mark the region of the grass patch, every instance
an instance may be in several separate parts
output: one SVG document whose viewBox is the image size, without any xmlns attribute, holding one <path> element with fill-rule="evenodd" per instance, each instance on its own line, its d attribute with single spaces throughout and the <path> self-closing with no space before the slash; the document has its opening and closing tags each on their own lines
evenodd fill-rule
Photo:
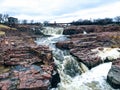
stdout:
<svg viewBox="0 0 120 90">
<path fill-rule="evenodd" d="M 0 30 L 4 30 L 2 29 L 7 30 L 18 30 L 16 28 L 12 28 L 8 26 L 0 24 Z"/>
<path fill-rule="evenodd" d="M 11 30 L 18 30 L 15 28 L 11 28 Z"/>
<path fill-rule="evenodd" d="M 111 36 L 111 39 L 114 43 L 115 44 L 111 47 L 120 47 L 120 35 L 115 35 L 117 36 Z"/>
<path fill-rule="evenodd" d="M 11 28 L 5 25 L 0 24 L 0 29 L 9 29 Z"/>
<path fill-rule="evenodd" d="M 0 32 L 0 36 L 3 35 L 5 35 L 5 32 L 1 31 Z"/>
</svg>

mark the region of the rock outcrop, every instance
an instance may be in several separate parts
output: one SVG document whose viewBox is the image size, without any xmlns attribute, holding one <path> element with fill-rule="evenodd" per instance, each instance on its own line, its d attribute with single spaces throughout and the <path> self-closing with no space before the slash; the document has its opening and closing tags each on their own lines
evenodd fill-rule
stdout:
<svg viewBox="0 0 120 90">
<path fill-rule="evenodd" d="M 108 82 L 113 88 L 118 89 L 119 88 L 120 90 L 120 66 L 114 65 L 112 65 L 112 66 L 109 72 L 108 71 L 107 80 Z"/>
<path fill-rule="evenodd" d="M 113 88 L 118 89 L 119 88 L 120 90 L 120 58 L 117 59 L 112 62 L 112 66 L 108 73 L 107 77 L 107 81 Z"/>
<path fill-rule="evenodd" d="M 52 51 L 46 46 L 39 46 L 35 45 L 32 41 L 32 43 L 28 42 L 28 44 L 25 43 L 25 41 L 21 41 L 22 39 L 20 41 L 20 38 L 17 42 L 17 38 L 14 37 L 14 40 L 10 38 L 8 39 L 4 39 L 0 42 L 2 42 L 0 46 L 1 46 L 1 50 L 2 51 L 0 54 L 1 61 L 0 59 L 1 64 L 8 65 L 16 65 L 29 64 L 38 63 L 38 62 L 46 64 L 51 64 L 49 63 L 53 62 L 52 55 Z"/>
<path fill-rule="evenodd" d="M 66 28 L 65 29 L 63 32 L 64 35 L 70 35 L 84 33 L 85 32 L 90 33 L 94 33 L 97 32 L 95 33 L 102 32 L 109 32 L 120 31 L 120 26 L 118 25 L 107 25 L 103 26 L 99 25 L 81 25 L 79 26 L 70 26 Z"/>
<path fill-rule="evenodd" d="M 77 59 L 81 62 L 83 62 L 90 70 L 93 66 L 94 67 L 99 64 L 104 62 L 105 60 L 106 62 L 108 58 L 104 58 L 104 60 L 98 55 L 98 52 L 106 52 L 103 49 L 107 47 L 118 48 L 120 47 L 120 33 L 118 27 L 120 26 L 113 26 L 115 27 L 111 26 L 110 27 L 108 26 L 79 26 L 75 26 L 71 28 L 71 26 L 69 27 L 73 32 L 75 30 L 72 30 L 74 28 L 76 30 L 74 34 L 72 32 L 72 35 L 70 34 L 68 28 L 68 33 L 67 33 L 65 28 L 64 32 L 66 32 L 68 36 L 69 35 L 71 35 L 67 37 L 71 40 L 66 41 L 58 42 L 56 44 L 57 47 L 61 49 L 66 49 L 70 50 L 70 52 L 73 56 L 77 57 Z M 81 29 L 86 30 L 88 30 L 86 34 L 79 34 L 83 32 Z M 99 49 L 93 52 L 93 49 L 97 49 L 97 48 Z M 113 32 L 112 30 L 116 31 L 118 32 Z M 106 32 L 104 31 L 109 31 L 111 32 Z M 109 30 L 108 29 L 108 27 L 111 29 Z M 80 31 L 79 33 L 77 32 Z M 109 59 L 108 61 L 110 61 Z M 94 31 L 91 31 L 92 30 Z"/>
<path fill-rule="evenodd" d="M 53 69 L 52 66 L 48 66 L 43 68 L 43 66 L 29 65 L 23 65 L 25 66 L 17 65 L 19 66 L 15 66 L 12 70 L 7 73 L 1 74 L 0 77 L 1 75 L 0 80 L 1 78 L 0 84 L 0 88 L 3 90 L 27 90 L 25 89 L 30 90 L 48 90 L 49 87 L 50 89 L 50 85 L 51 73 Z M 6 84 L 8 84 L 7 88 L 6 85 Z M 47 68 L 47 72 L 46 70 Z"/>
<path fill-rule="evenodd" d="M 2 72 L 0 75 L 0 89 L 5 90 L 26 90 L 24 89 L 31 90 L 47 90 L 51 87 L 51 83 L 50 81 L 52 77 L 52 72 L 54 71 L 53 60 L 52 51 L 48 48 L 50 47 L 44 46 L 38 46 L 30 39 L 24 37 L 24 39 L 20 37 L 15 37 L 10 36 L 12 37 L 3 38 L 1 39 L 0 48 L 1 49 L 0 56 L 0 65 L 3 65 L 8 66 L 13 68 L 11 70 L 11 68 L 5 72 Z M 27 40 L 27 44 L 26 42 Z"/>
<path fill-rule="evenodd" d="M 5 32 L 6 35 L 0 37 L 0 76 L 0 90 L 48 90 L 55 85 L 57 86 L 58 81 L 53 83 L 53 82 L 50 81 L 56 81 L 53 79 L 57 79 L 52 77 L 53 71 L 57 71 L 56 70 L 53 63 L 54 62 L 53 59 L 52 52 L 49 48 L 48 46 L 36 45 L 32 37 L 33 35 L 31 29 L 29 33 L 29 28 L 27 27 L 19 27 L 20 30 L 11 31 L 7 30 Z M 59 78 L 58 76 L 57 78 Z M 57 84 L 54 84 L 55 83 Z"/>
</svg>

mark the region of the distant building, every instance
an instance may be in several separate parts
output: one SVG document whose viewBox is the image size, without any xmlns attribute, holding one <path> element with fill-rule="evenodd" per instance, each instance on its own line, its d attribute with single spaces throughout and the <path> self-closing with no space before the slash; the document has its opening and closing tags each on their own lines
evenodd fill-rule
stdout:
<svg viewBox="0 0 120 90">
<path fill-rule="evenodd" d="M 11 25 L 19 24 L 18 23 L 18 19 L 13 17 L 9 17 L 8 19 L 8 23 Z"/>
</svg>

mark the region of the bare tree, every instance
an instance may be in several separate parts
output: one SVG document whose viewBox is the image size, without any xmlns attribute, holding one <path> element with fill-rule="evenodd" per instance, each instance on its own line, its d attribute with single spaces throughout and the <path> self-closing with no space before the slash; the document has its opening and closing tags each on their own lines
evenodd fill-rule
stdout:
<svg viewBox="0 0 120 90">
<path fill-rule="evenodd" d="M 30 24 L 33 24 L 34 20 L 32 20 L 31 19 Z"/>
<path fill-rule="evenodd" d="M 0 22 L 1 24 L 3 20 L 2 15 L 3 14 L 0 14 Z"/>
<path fill-rule="evenodd" d="M 4 14 L 3 17 L 3 19 L 4 23 L 8 22 L 8 19 L 9 15 L 8 14 Z"/>
<path fill-rule="evenodd" d="M 28 21 L 25 19 L 22 21 L 22 24 L 27 24 Z"/>
<path fill-rule="evenodd" d="M 48 26 L 49 25 L 49 21 L 45 21 L 43 22 L 44 26 Z"/>
<path fill-rule="evenodd" d="M 120 23 L 120 16 L 116 16 L 118 17 L 115 17 L 116 23 Z"/>
</svg>

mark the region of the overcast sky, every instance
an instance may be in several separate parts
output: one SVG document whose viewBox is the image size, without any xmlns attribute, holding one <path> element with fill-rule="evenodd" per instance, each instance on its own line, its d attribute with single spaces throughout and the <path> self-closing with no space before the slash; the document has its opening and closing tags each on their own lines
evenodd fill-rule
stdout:
<svg viewBox="0 0 120 90">
<path fill-rule="evenodd" d="M 103 18 L 108 17 L 112 18 L 116 16 L 120 16 L 120 0 L 0 0 L 0 13 L 9 14 L 9 16 L 13 16 L 21 20 L 24 19 L 30 20 L 34 20 L 42 22 L 48 20 L 46 21 L 55 22 L 53 21 L 60 22 L 69 22 L 74 21 L 80 19 L 90 19 Z"/>
</svg>

